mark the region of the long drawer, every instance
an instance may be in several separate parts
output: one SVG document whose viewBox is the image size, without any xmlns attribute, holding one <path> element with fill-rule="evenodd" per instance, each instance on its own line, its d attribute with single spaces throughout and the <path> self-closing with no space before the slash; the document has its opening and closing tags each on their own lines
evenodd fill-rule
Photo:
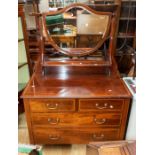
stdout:
<svg viewBox="0 0 155 155">
<path fill-rule="evenodd" d="M 54 112 L 69 111 L 75 111 L 75 100 L 73 99 L 31 99 L 30 102 L 30 108 L 31 112 Z"/>
<path fill-rule="evenodd" d="M 93 128 L 74 128 L 70 129 L 54 128 L 55 129 L 47 128 L 34 128 L 34 140 L 36 144 L 73 144 L 83 143 L 85 144 L 90 142 L 97 141 L 114 140 L 114 139 L 117 140 L 119 139 L 119 130 L 117 129 L 111 129 Z"/>
<path fill-rule="evenodd" d="M 79 102 L 79 111 L 122 111 L 123 107 L 123 105 L 124 101 L 121 99 L 80 99 Z"/>
<path fill-rule="evenodd" d="M 115 126 L 119 126 L 121 122 L 121 114 L 107 114 L 109 113 L 101 114 L 92 114 L 94 113 L 89 114 L 73 113 L 72 114 L 66 113 L 33 113 L 31 114 L 32 124 L 35 126 L 46 126 L 53 127 L 60 126 L 64 127 L 75 126 L 79 127 L 82 126 L 86 127 L 89 126 L 98 127 L 103 126 L 101 127 L 111 126 L 109 127 Z"/>
</svg>

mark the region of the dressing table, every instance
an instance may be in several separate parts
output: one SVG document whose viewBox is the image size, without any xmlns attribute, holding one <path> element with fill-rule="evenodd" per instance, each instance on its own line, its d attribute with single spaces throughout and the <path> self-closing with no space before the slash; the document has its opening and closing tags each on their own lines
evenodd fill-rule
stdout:
<svg viewBox="0 0 155 155">
<path fill-rule="evenodd" d="M 34 72 L 22 96 L 23 97 L 29 133 L 30 141 L 33 144 L 85 144 L 96 141 L 116 140 L 120 140 L 124 139 L 127 125 L 127 121 L 130 104 L 131 95 L 124 83 L 122 79 L 120 79 L 116 64 L 112 54 L 114 49 L 113 46 L 113 42 L 115 19 L 114 13 L 110 12 L 97 12 L 83 4 L 73 4 L 63 9 L 55 12 L 50 12 L 37 15 L 40 19 L 40 23 L 41 33 L 40 37 L 42 50 L 40 59 L 37 64 Z M 76 42 L 75 46 L 68 44 L 68 38 L 61 44 L 60 39 L 52 37 L 55 33 L 63 35 L 64 33 L 72 31 L 70 29 L 66 29 L 65 25 L 74 25 L 77 29 L 78 23 L 78 15 L 89 15 L 90 21 L 89 19 L 86 24 L 84 19 L 83 23 L 85 27 L 93 26 L 95 29 L 94 23 L 100 21 L 102 28 L 99 32 L 86 31 L 86 34 L 77 34 L 74 41 Z M 48 25 L 47 18 L 48 17 L 56 18 L 58 14 L 71 13 L 74 12 L 74 19 L 64 19 L 63 27 L 59 22 L 59 20 L 53 25 Z M 47 39 L 55 49 L 55 51 L 49 55 L 44 54 L 43 39 Z"/>
</svg>

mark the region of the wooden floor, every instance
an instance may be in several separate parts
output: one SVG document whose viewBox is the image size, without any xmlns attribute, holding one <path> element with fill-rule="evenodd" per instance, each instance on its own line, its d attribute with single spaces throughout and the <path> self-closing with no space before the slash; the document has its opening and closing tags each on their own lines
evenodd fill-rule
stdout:
<svg viewBox="0 0 155 155">
<path fill-rule="evenodd" d="M 43 149 L 43 155 L 86 155 L 86 145 L 83 145 L 76 144 L 72 145 L 54 145 L 44 146 Z M 25 115 L 24 114 L 20 114 L 22 115 L 19 115 L 19 119 L 18 120 L 19 124 L 18 133 L 18 142 L 24 144 L 29 144 L 29 139 L 27 127 L 25 119 Z"/>
<path fill-rule="evenodd" d="M 86 155 L 86 145 L 79 145 L 73 144 L 75 145 L 65 145 L 49 146 L 45 146 L 43 150 L 43 155 Z"/>
</svg>

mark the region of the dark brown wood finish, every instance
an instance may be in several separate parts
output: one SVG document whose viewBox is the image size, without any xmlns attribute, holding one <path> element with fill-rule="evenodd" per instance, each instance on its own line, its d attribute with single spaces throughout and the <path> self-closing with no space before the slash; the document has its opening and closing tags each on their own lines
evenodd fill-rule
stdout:
<svg viewBox="0 0 155 155">
<path fill-rule="evenodd" d="M 18 114 L 23 113 L 24 112 L 24 108 L 23 99 L 20 98 L 20 97 L 22 93 L 22 91 L 21 91 L 19 92 L 18 93 Z"/>
<path fill-rule="evenodd" d="M 34 138 L 32 128 L 31 117 L 30 106 L 29 108 L 30 105 L 28 103 L 28 99 L 24 99 L 24 105 L 26 117 L 28 129 L 30 130 L 28 130 L 29 134 L 29 139 L 31 144 L 32 143 L 33 145 L 34 141 Z"/>
<path fill-rule="evenodd" d="M 83 143 L 87 143 L 91 141 L 119 140 L 125 139 L 124 138 L 130 101 L 131 95 L 127 88 L 114 70 L 110 76 L 105 75 L 101 72 L 91 73 L 91 67 L 88 75 L 82 72 L 84 70 L 80 70 L 78 76 L 75 71 L 71 72 L 66 75 L 65 76 L 62 70 L 63 66 L 60 66 L 59 69 L 54 67 L 57 72 L 53 71 L 50 75 L 44 77 L 41 73 L 39 68 L 36 72 L 31 79 L 23 94 L 27 116 L 28 125 L 31 138 L 31 143 L 52 144 L 60 144 Z M 93 135 L 94 135 L 96 139 L 92 139 Z M 104 135 L 102 138 L 102 133 Z"/>
<path fill-rule="evenodd" d="M 66 112 L 71 111 L 75 111 L 75 100 L 73 99 L 51 99 L 53 100 L 49 99 L 33 99 L 29 102 L 31 102 L 30 104 L 30 108 L 31 112 L 57 112 L 68 111 Z"/>
<path fill-rule="evenodd" d="M 45 72 L 43 75 L 42 68 L 43 66 L 41 58 L 36 65 L 35 73 L 33 75 L 22 96 L 24 98 L 25 108 L 31 144 L 66 144 L 87 143 L 95 141 L 118 140 L 124 139 L 125 132 L 127 124 L 127 119 L 131 96 L 129 91 L 120 78 L 113 55 L 111 58 L 112 66 L 108 67 L 103 65 L 95 65 L 95 60 L 88 63 L 88 61 L 78 59 L 71 61 L 66 61 L 65 64 L 60 61 L 52 59 L 49 62 L 49 66 L 46 66 Z M 111 36 L 115 35 L 115 29 L 113 28 L 112 27 Z M 116 25 L 114 19 L 112 22 L 113 27 Z M 113 47 L 110 50 L 111 55 L 114 51 Z M 112 38 L 112 42 L 111 46 L 115 45 Z M 76 66 L 71 64 L 76 62 Z"/>
<path fill-rule="evenodd" d="M 43 125 L 47 127 L 84 127 L 88 126 L 93 127 L 119 127 L 121 123 L 121 118 L 122 120 L 121 114 L 113 113 L 114 114 L 104 113 L 97 113 L 99 114 L 94 113 L 90 113 L 86 114 L 85 112 L 83 113 L 77 113 L 73 112 L 75 113 L 48 113 L 44 114 L 38 113 L 32 113 L 32 121 L 35 127 L 42 127 L 42 125 Z"/>
<path fill-rule="evenodd" d="M 118 140 L 119 138 L 119 130 L 117 129 L 112 129 L 94 128 L 56 128 L 34 128 L 34 139 L 35 143 L 42 144 L 42 143 L 47 144 L 66 144 L 66 143 L 70 144 L 74 143 L 76 144 L 80 143 L 79 144 L 83 143 L 84 144 L 89 142 L 98 141 L 112 140 L 113 139 Z"/>
<path fill-rule="evenodd" d="M 99 111 L 97 112 L 101 111 L 99 112 L 112 111 L 122 111 L 124 102 L 124 100 L 117 99 L 111 100 L 113 99 L 80 99 L 79 102 L 79 110 L 82 111 Z"/>
<path fill-rule="evenodd" d="M 54 73 L 48 77 L 48 76 L 45 77 L 41 75 L 34 75 L 34 76 L 31 80 L 25 92 L 24 93 L 24 98 L 110 98 L 108 99 L 115 98 L 128 98 L 131 96 L 127 89 L 123 84 L 123 80 L 122 82 L 119 78 L 114 78 L 110 76 L 101 74 L 95 75 L 91 74 L 85 75 L 86 74 L 80 75 L 73 75 L 65 73 L 62 71 L 62 73 L 54 75 Z M 63 70 L 64 68 L 62 65 L 62 69 L 60 66 L 60 71 Z"/>
</svg>

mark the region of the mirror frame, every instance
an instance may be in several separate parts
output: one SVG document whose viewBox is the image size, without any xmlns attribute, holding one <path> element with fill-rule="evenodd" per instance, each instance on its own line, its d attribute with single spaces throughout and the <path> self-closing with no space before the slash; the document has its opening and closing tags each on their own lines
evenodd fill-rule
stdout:
<svg viewBox="0 0 155 155">
<path fill-rule="evenodd" d="M 113 13 L 111 12 L 104 12 L 96 11 L 92 9 L 86 5 L 81 3 L 74 3 L 60 10 L 52 12 L 44 12 L 42 15 L 43 30 L 44 32 L 45 37 L 47 38 L 49 42 L 57 51 L 62 53 L 66 55 L 71 57 L 76 56 L 84 56 L 89 55 L 94 52 L 98 50 L 102 45 L 108 37 L 109 35 L 110 37 L 110 32 L 112 23 L 112 19 Z M 88 51 L 89 48 L 68 48 L 68 50 L 65 50 L 61 48 L 57 45 L 53 39 L 48 33 L 48 31 L 46 25 L 46 16 L 55 15 L 57 15 L 63 13 L 72 9 L 74 8 L 81 8 L 88 11 L 89 12 L 93 14 L 100 15 L 105 15 L 109 16 L 108 25 L 106 29 L 106 31 L 102 36 L 102 38 L 97 44 L 94 48 L 90 48 Z M 86 52 L 85 49 L 87 49 L 88 50 Z"/>
</svg>

